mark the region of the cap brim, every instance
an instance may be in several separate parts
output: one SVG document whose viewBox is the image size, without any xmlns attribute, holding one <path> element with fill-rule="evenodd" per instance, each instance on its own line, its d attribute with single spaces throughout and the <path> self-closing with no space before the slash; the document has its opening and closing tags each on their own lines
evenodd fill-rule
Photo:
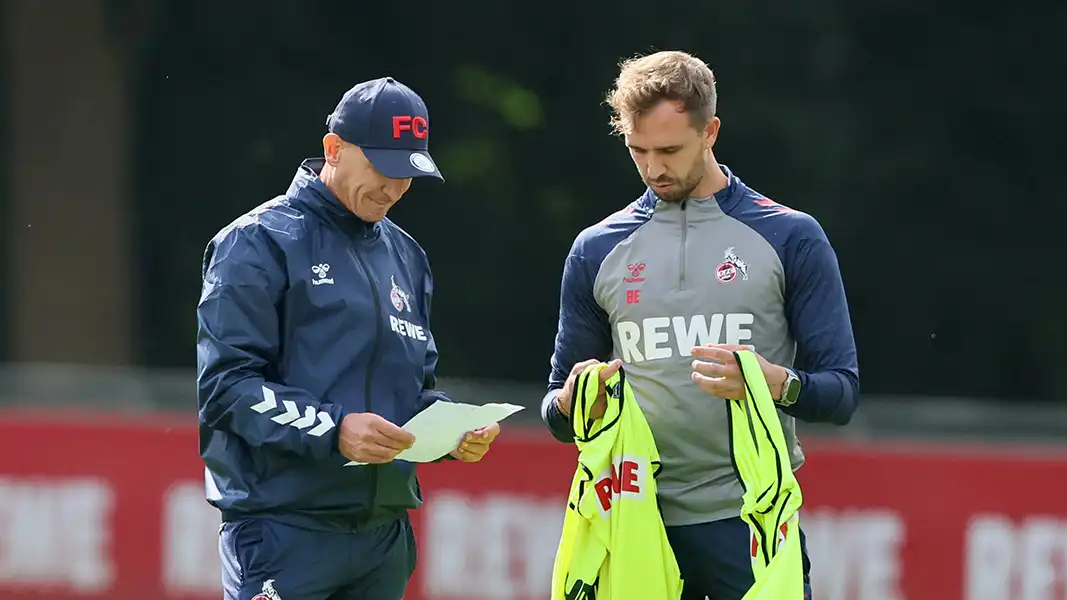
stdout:
<svg viewBox="0 0 1067 600">
<path fill-rule="evenodd" d="M 443 181 L 443 177 L 436 164 L 427 152 L 396 149 L 386 149 L 362 148 L 364 153 L 373 165 L 382 175 L 391 178 L 435 177 Z"/>
</svg>

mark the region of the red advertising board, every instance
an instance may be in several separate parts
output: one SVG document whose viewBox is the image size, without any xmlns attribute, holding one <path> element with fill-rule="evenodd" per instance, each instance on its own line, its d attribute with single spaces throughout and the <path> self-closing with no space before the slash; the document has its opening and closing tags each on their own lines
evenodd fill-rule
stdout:
<svg viewBox="0 0 1067 600">
<path fill-rule="evenodd" d="M 813 561 L 813 586 L 818 600 L 1067 600 L 1067 453 L 895 443 L 891 444 L 808 442 L 808 464 L 799 472 L 806 500 L 802 517 Z M 40 419 L 0 417 L 0 597 L 64 600 L 218 599 L 217 513 L 203 501 L 203 478 L 194 428 L 186 422 Z M 420 564 L 406 598 L 413 600 L 545 600 L 562 518 L 563 502 L 574 466 L 575 448 L 552 441 L 543 432 L 508 429 L 481 464 L 444 463 L 420 468 L 427 504 L 413 514 L 420 541 Z"/>
</svg>

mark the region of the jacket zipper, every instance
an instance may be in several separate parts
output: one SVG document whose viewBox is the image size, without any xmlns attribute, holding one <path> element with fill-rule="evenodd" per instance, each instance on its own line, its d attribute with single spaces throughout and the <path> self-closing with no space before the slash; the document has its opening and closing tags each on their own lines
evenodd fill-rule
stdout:
<svg viewBox="0 0 1067 600">
<path fill-rule="evenodd" d="M 372 377 L 377 365 L 383 326 L 382 310 L 379 292 L 368 265 L 357 247 L 352 250 L 367 278 L 372 295 L 376 318 L 375 337 L 374 343 L 371 349 L 370 357 L 365 380 L 365 412 L 373 412 L 372 393 Z M 371 465 L 371 493 L 367 518 L 372 516 L 376 502 L 378 486 L 379 465 Z"/>
<path fill-rule="evenodd" d="M 681 243 L 679 267 L 680 271 L 679 279 L 680 289 L 685 289 L 686 252 L 687 226 L 687 212 L 686 214 L 687 199 L 682 199 L 680 206 L 682 214 L 682 220 Z"/>
</svg>

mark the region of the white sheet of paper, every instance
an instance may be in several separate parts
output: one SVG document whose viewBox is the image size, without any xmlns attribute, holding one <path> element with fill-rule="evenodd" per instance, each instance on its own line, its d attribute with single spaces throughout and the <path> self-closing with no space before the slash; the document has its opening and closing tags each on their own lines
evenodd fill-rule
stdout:
<svg viewBox="0 0 1067 600">
<path fill-rule="evenodd" d="M 395 459 L 411 462 L 431 462 L 444 456 L 458 447 L 465 434 L 500 421 L 525 408 L 517 405 L 492 403 L 483 405 L 474 405 L 450 402 L 436 401 L 434 404 L 417 414 L 402 427 L 416 438 L 413 446 L 399 454 Z M 367 463 L 351 461 L 344 466 L 359 466 Z"/>
</svg>

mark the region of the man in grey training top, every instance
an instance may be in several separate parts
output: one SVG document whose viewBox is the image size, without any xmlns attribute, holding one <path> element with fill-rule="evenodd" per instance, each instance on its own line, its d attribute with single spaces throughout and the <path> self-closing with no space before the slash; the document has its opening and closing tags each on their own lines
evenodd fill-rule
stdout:
<svg viewBox="0 0 1067 600">
<path fill-rule="evenodd" d="M 634 392 L 654 434 L 664 467 L 657 479 L 663 519 L 685 583 L 684 599 L 740 600 L 752 584 L 749 528 L 739 517 L 743 490 L 732 466 L 725 398 L 744 398 L 744 387 L 731 351 L 746 346 L 755 349 L 779 412 L 795 471 L 805 459 L 796 435 L 795 420 L 847 424 L 858 406 L 859 389 L 857 358 L 846 299 L 835 254 L 820 225 L 813 217 L 774 202 L 749 187 L 716 159 L 712 151 L 719 131 L 714 75 L 701 60 L 681 52 L 661 52 L 625 62 L 608 98 L 614 123 L 649 189 L 625 209 L 582 231 L 575 240 L 564 264 L 558 329 L 542 416 L 555 437 L 568 443 L 574 439 L 568 417 L 577 373 L 592 363 L 610 362 L 601 375 L 604 380 L 624 365 Z M 804 562 L 806 598 L 810 596 L 806 550 Z M 593 413 L 603 414 L 603 389 Z"/>
</svg>

